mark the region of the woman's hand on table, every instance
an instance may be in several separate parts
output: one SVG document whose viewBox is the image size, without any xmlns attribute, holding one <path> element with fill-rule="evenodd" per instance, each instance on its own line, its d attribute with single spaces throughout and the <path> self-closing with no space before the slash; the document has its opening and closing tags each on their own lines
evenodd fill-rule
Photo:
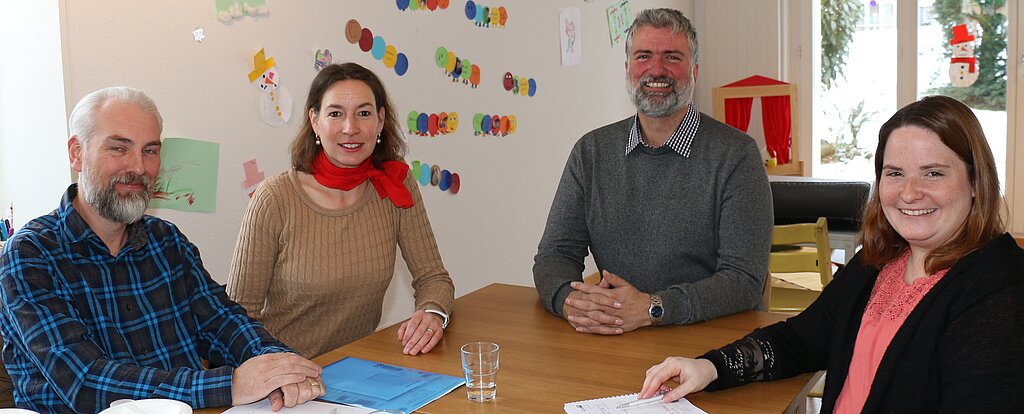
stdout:
<svg viewBox="0 0 1024 414">
<path fill-rule="evenodd" d="M 441 316 L 424 310 L 417 310 L 408 321 L 404 322 L 400 327 L 398 331 L 398 339 L 404 345 L 403 354 L 414 355 L 430 352 L 442 338 L 444 330 L 442 329 L 443 320 Z"/>
</svg>

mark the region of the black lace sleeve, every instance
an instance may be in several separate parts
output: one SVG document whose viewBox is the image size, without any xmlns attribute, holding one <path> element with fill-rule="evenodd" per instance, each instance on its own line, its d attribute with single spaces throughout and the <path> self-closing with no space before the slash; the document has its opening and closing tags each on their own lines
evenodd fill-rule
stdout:
<svg viewBox="0 0 1024 414">
<path fill-rule="evenodd" d="M 719 349 L 710 351 L 700 357 L 711 361 L 715 366 L 718 372 L 718 379 L 709 385 L 705 390 L 712 391 L 729 388 L 751 382 L 772 380 L 776 362 L 776 357 L 771 343 L 763 332 L 757 330 L 749 335 Z"/>
</svg>

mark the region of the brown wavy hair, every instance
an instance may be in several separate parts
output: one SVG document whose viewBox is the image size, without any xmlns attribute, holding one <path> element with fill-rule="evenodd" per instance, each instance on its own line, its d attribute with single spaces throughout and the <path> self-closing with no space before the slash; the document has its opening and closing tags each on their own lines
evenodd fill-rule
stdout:
<svg viewBox="0 0 1024 414">
<path fill-rule="evenodd" d="M 359 80 L 370 88 L 374 96 L 377 113 L 383 108 L 385 112 L 384 124 L 379 138 L 382 142 L 378 143 L 370 157 L 375 168 L 382 169 L 383 161 L 402 160 L 407 149 L 397 119 L 395 110 L 380 79 L 371 71 L 356 63 L 330 64 L 322 69 L 312 81 L 303 114 L 304 122 L 290 144 L 291 161 L 293 169 L 312 174 L 312 161 L 323 148 L 315 144 L 316 136 L 308 115 L 311 109 L 316 115 L 320 112 L 323 96 L 334 83 L 347 80 Z"/>
<path fill-rule="evenodd" d="M 901 108 L 881 127 L 875 157 L 876 184 L 863 214 L 863 223 L 859 238 L 862 245 L 862 260 L 865 265 L 879 268 L 896 259 L 909 247 L 908 242 L 896 232 L 883 213 L 878 192 L 887 141 L 893 131 L 901 127 L 916 126 L 931 131 L 966 164 L 967 173 L 975 193 L 971 208 L 966 218 L 950 239 L 930 252 L 925 261 L 925 271 L 930 274 L 950 267 L 963 256 L 985 245 L 1006 230 L 1000 213 L 1003 205 L 993 156 L 979 121 L 969 107 L 954 98 L 943 96 L 929 96 Z"/>
</svg>

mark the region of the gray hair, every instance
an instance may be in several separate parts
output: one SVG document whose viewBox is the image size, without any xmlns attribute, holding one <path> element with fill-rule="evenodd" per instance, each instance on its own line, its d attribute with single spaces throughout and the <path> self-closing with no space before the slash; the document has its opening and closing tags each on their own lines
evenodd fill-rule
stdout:
<svg viewBox="0 0 1024 414">
<path fill-rule="evenodd" d="M 633 22 L 627 31 L 627 35 L 625 43 L 625 51 L 628 56 L 632 42 L 632 38 L 635 31 L 641 27 L 666 28 L 670 29 L 673 34 L 683 33 L 687 36 L 691 52 L 691 65 L 696 65 L 698 57 L 698 44 L 696 31 L 691 22 L 679 11 L 674 9 L 660 8 L 655 9 L 647 9 L 643 10 L 637 14 Z"/>
<path fill-rule="evenodd" d="M 96 111 L 103 105 L 109 101 L 123 102 L 134 105 L 146 112 L 155 116 L 159 128 L 162 132 L 162 118 L 154 102 L 140 89 L 122 86 L 104 88 L 88 94 L 77 103 L 70 116 L 69 125 L 71 135 L 76 135 L 84 147 L 92 137 L 96 125 Z"/>
</svg>

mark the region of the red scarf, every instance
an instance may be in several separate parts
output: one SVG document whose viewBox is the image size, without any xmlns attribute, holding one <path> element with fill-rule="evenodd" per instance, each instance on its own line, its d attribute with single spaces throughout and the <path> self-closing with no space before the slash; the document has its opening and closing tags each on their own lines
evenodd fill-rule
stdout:
<svg viewBox="0 0 1024 414">
<path fill-rule="evenodd" d="M 369 178 L 371 183 L 381 198 L 389 197 L 396 206 L 402 208 L 409 208 L 413 206 L 413 202 L 411 194 L 404 184 L 404 180 L 410 167 L 402 161 L 384 161 L 383 166 L 383 171 L 374 167 L 369 157 L 356 168 L 342 168 L 331 163 L 322 150 L 312 161 L 313 176 L 318 183 L 327 187 L 346 191 L 351 190 Z"/>
<path fill-rule="evenodd" d="M 951 63 L 965 63 L 969 64 L 969 68 L 968 72 L 973 74 L 976 70 L 976 57 L 954 57 L 951 59 Z"/>
</svg>

